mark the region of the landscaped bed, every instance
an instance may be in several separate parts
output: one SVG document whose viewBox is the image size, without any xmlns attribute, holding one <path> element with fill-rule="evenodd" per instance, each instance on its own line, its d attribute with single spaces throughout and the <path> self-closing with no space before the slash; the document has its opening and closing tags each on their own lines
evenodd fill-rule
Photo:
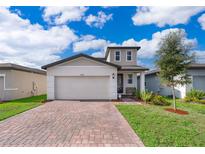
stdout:
<svg viewBox="0 0 205 154">
<path fill-rule="evenodd" d="M 144 105 L 116 105 L 118 109 L 123 115 L 127 120 L 133 129 L 139 136 L 145 145 L 146 146 L 201 146 L 205 146 L 205 105 L 199 104 L 177 103 L 179 109 L 190 112 L 188 115 L 181 115 L 174 113 L 166 111 L 167 106 L 161 107 L 163 106 L 148 105 L 150 104 Z"/>
<path fill-rule="evenodd" d="M 15 115 L 25 111 L 31 109 L 40 105 L 43 104 L 43 103 L 46 99 L 46 95 L 39 95 L 41 96 L 36 96 L 20 99 L 7 102 L 0 103 L 0 121 L 7 118 Z"/>
</svg>

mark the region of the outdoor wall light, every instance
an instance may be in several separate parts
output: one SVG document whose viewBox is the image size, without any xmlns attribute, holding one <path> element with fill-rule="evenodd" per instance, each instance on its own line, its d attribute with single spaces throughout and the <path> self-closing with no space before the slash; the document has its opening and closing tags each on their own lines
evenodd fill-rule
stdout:
<svg viewBox="0 0 205 154">
<path fill-rule="evenodd" d="M 113 80 L 115 78 L 115 74 L 113 72 L 112 76 Z"/>
</svg>

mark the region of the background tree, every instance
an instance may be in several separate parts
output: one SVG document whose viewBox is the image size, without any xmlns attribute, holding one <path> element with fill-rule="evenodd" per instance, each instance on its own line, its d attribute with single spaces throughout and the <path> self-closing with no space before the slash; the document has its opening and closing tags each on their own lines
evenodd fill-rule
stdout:
<svg viewBox="0 0 205 154">
<path fill-rule="evenodd" d="M 156 53 L 156 64 L 159 69 L 160 69 L 160 73 L 157 75 L 160 77 L 160 81 L 164 84 L 172 89 L 173 100 L 174 104 L 174 108 L 176 111 L 176 103 L 175 88 L 177 85 L 181 85 L 181 86 L 191 82 L 191 81 L 189 77 L 186 72 L 189 64 L 193 61 L 194 57 L 193 55 L 190 55 L 190 51 L 193 46 L 193 44 L 189 43 L 185 40 L 185 35 L 184 31 L 180 30 L 176 31 L 174 31 L 170 32 L 162 38 L 159 44 L 159 49 Z"/>
</svg>

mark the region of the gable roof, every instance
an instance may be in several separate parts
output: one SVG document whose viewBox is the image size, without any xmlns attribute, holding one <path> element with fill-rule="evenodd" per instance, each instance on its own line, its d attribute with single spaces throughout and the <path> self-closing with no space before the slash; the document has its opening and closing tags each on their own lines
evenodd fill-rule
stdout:
<svg viewBox="0 0 205 154">
<path fill-rule="evenodd" d="M 40 74 L 46 74 L 46 71 L 38 69 L 32 68 L 27 67 L 15 64 L 9 63 L 0 63 L 0 69 L 3 70 L 10 70 L 8 69 L 18 70 L 22 71 L 35 73 Z"/>
<path fill-rule="evenodd" d="M 205 63 L 193 63 L 191 64 L 190 64 L 189 68 L 205 68 Z"/>
<path fill-rule="evenodd" d="M 156 70 L 152 70 L 145 72 L 145 76 L 146 75 L 156 74 L 160 72 L 160 69 L 154 69 Z"/>
<path fill-rule="evenodd" d="M 95 58 L 91 56 L 84 54 L 80 53 L 80 54 L 75 55 L 61 60 L 48 64 L 41 67 L 42 69 L 46 69 L 53 66 L 60 64 L 65 62 L 70 61 L 77 58 L 82 57 L 84 57 L 98 62 L 103 63 L 107 65 L 114 66 L 112 67 L 120 68 L 120 66 L 112 63 L 110 63 L 98 58 Z"/>
<path fill-rule="evenodd" d="M 188 68 L 189 69 L 195 69 L 193 68 L 200 69 L 205 69 L 205 63 L 193 63 L 189 65 Z M 145 72 L 145 76 L 146 75 L 156 74 L 160 72 L 160 69 L 154 69 L 156 70 L 152 70 Z"/>
<path fill-rule="evenodd" d="M 108 46 L 105 53 L 105 58 L 107 58 L 109 53 L 109 49 L 137 49 L 138 50 L 142 47 L 138 46 Z"/>
</svg>

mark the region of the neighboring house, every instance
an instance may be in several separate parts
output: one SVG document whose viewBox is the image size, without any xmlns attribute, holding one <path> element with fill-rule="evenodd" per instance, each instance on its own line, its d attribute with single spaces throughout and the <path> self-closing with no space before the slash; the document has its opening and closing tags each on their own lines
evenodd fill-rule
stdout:
<svg viewBox="0 0 205 154">
<path fill-rule="evenodd" d="M 191 83 L 183 86 L 179 86 L 175 87 L 176 96 L 179 98 L 183 98 L 187 95 L 185 94 L 192 89 L 196 89 L 205 91 L 205 64 L 191 64 L 188 69 L 187 72 L 188 75 L 190 75 L 191 81 Z M 145 73 L 145 86 L 146 90 L 154 92 L 164 96 L 172 96 L 172 93 L 171 88 L 168 87 L 164 85 L 160 84 L 160 80 L 158 76 L 157 77 L 157 73 L 159 73 L 159 70 L 153 70 Z"/>
<path fill-rule="evenodd" d="M 106 53 L 104 58 L 95 58 L 84 54 L 80 54 L 55 62 L 41 67 L 47 70 L 47 95 L 48 99 L 58 99 L 81 100 L 113 100 L 117 99 L 119 94 L 126 95 L 132 94 L 137 87 L 137 73 L 140 73 L 141 80 L 140 84 L 141 90 L 144 90 L 144 71 L 149 69 L 137 65 L 137 52 L 141 47 L 127 47 L 120 46 L 116 47 L 107 47 Z"/>
<path fill-rule="evenodd" d="M 46 94 L 46 72 L 42 70 L 35 69 L 9 63 L 4 63 L 0 64 L 0 101 L 12 100 L 15 99 L 27 97 L 35 95 Z"/>
</svg>

